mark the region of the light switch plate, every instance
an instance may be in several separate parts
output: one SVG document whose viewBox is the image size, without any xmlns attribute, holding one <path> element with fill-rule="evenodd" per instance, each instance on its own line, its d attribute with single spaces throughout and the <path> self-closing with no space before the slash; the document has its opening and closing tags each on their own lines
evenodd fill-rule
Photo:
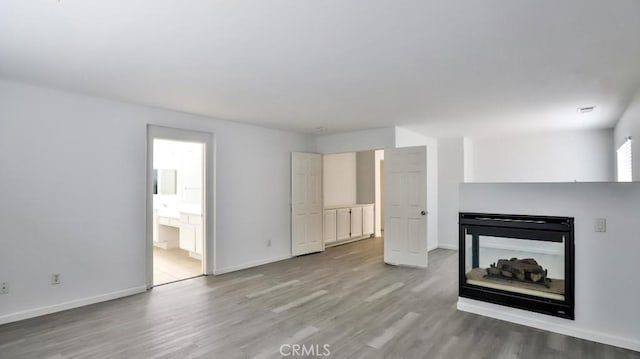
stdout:
<svg viewBox="0 0 640 359">
<path fill-rule="evenodd" d="M 607 230 L 607 228 L 606 219 L 602 218 L 598 218 L 594 220 L 594 231 L 597 232 L 606 232 Z"/>
</svg>

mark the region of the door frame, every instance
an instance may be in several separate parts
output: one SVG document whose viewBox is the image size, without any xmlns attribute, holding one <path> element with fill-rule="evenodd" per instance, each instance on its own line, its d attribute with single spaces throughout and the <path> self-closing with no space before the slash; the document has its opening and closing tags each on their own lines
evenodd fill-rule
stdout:
<svg viewBox="0 0 640 359">
<path fill-rule="evenodd" d="M 215 167 L 215 134 L 208 132 L 160 126 L 147 124 L 146 153 L 146 184 L 145 188 L 146 198 L 145 262 L 146 272 L 146 284 L 148 289 L 153 288 L 153 139 L 161 139 L 186 142 L 194 142 L 204 144 L 204 164 L 203 173 L 204 181 L 203 195 L 204 201 L 203 208 L 204 226 L 202 263 L 204 276 L 213 274 L 216 266 L 215 256 L 216 252 L 215 201 L 215 182 L 216 178 Z"/>
</svg>

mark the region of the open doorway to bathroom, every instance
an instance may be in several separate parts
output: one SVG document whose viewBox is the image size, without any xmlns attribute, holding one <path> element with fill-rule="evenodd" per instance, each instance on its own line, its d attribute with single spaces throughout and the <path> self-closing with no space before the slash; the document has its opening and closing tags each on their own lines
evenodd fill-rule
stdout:
<svg viewBox="0 0 640 359">
<path fill-rule="evenodd" d="M 200 143 L 153 138 L 153 216 L 152 220 L 153 244 L 153 286 L 164 284 L 202 275 L 204 271 L 203 262 L 205 232 L 204 223 L 204 167 L 205 145 Z"/>
<path fill-rule="evenodd" d="M 146 198 L 146 248 L 145 255 L 147 288 L 197 276 L 213 274 L 215 267 L 215 139 L 214 133 L 152 125 L 147 125 Z"/>
</svg>

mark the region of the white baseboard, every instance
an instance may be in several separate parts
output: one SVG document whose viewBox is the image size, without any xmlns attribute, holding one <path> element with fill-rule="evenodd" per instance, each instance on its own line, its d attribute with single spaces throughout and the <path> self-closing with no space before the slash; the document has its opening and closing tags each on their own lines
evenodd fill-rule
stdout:
<svg viewBox="0 0 640 359">
<path fill-rule="evenodd" d="M 439 244 L 438 247 L 439 248 L 453 250 L 459 250 L 458 245 L 443 244 Z"/>
<path fill-rule="evenodd" d="M 640 340 L 633 338 L 627 338 L 605 333 L 563 324 L 555 322 L 555 320 L 543 320 L 530 317 L 533 313 L 518 309 L 505 307 L 489 303 L 481 302 L 466 298 L 459 298 L 457 304 L 457 309 L 462 311 L 485 316 L 531 327 L 591 341 L 592 341 L 636 351 L 640 351 Z"/>
<path fill-rule="evenodd" d="M 325 243 L 325 248 L 329 248 L 345 244 L 352 243 L 357 241 L 374 238 L 377 238 L 370 235 L 366 236 L 364 236 L 353 238 L 352 238 L 345 240 L 338 241 L 327 243 Z"/>
<path fill-rule="evenodd" d="M 217 275 L 237 271 L 254 267 L 275 262 L 292 258 L 292 255 L 286 255 L 284 256 L 274 257 L 258 261 L 247 263 L 240 265 L 223 268 L 219 269 L 215 269 L 213 275 Z"/>
<path fill-rule="evenodd" d="M 36 317 L 54 313 L 84 306 L 120 298 L 144 292 L 147 290 L 146 285 L 113 292 L 74 300 L 53 305 L 36 308 L 8 314 L 0 316 L 0 325 Z"/>
</svg>

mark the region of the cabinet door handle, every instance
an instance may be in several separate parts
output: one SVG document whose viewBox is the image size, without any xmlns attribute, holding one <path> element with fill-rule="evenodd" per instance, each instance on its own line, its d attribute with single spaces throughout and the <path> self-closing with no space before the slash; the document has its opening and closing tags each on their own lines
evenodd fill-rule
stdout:
<svg viewBox="0 0 640 359">
<path fill-rule="evenodd" d="M 425 214 L 426 216 L 427 212 L 423 210 L 419 213 L 424 216 Z"/>
</svg>

